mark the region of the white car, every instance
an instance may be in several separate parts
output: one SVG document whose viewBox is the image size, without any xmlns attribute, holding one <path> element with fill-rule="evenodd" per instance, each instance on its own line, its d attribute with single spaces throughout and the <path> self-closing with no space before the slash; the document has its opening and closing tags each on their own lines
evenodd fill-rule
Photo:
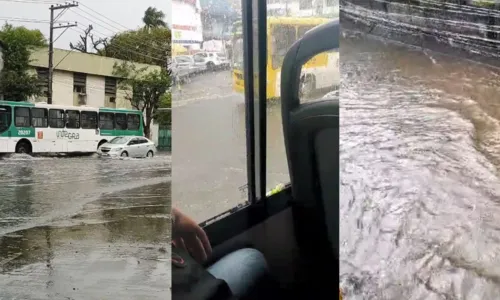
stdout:
<svg viewBox="0 0 500 300">
<path fill-rule="evenodd" d="M 229 68 L 230 64 L 229 60 L 227 58 L 223 53 L 219 52 L 203 51 L 205 52 L 201 52 L 194 54 L 194 59 L 198 64 L 198 62 L 202 62 L 206 65 L 206 69 L 210 71 L 213 71 L 218 69 L 222 69 Z"/>
<path fill-rule="evenodd" d="M 124 136 L 122 137 L 116 137 L 100 146 L 97 152 L 99 156 L 122 157 L 153 157 L 156 153 L 156 148 L 154 143 L 148 139 L 144 137 L 138 136 Z"/>
</svg>

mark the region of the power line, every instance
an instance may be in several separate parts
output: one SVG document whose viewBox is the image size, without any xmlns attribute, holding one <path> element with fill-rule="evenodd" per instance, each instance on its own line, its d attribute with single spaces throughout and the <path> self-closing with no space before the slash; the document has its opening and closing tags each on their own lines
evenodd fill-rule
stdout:
<svg viewBox="0 0 500 300">
<path fill-rule="evenodd" d="M 103 17 L 106 19 L 107 19 L 112 22 L 122 27 L 127 30 L 131 30 L 129 28 L 105 16 L 89 7 L 82 3 L 80 3 L 80 5 L 88 9 L 94 13 Z"/>
<path fill-rule="evenodd" d="M 33 4 L 45 4 L 43 5 L 52 4 L 58 4 L 62 2 L 63 1 L 55 1 L 37 0 L 0 0 L 0 2 L 20 3 Z"/>
</svg>

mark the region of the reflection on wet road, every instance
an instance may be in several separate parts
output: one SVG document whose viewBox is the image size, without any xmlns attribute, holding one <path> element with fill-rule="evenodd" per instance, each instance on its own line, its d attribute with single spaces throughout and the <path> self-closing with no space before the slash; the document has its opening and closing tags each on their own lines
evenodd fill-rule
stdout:
<svg viewBox="0 0 500 300">
<path fill-rule="evenodd" d="M 168 219 L 170 207 L 170 156 L 160 155 L 152 159 L 101 160 L 93 157 L 81 158 L 33 158 L 15 155 L 0 161 L 0 199 L 0 299 L 169 299 L 170 266 L 167 259 L 169 255 L 170 223 Z"/>
<path fill-rule="evenodd" d="M 500 157 L 499 123 L 500 113 L 498 102 L 500 72 L 477 64 L 428 52 L 418 51 L 377 40 L 348 36 L 341 41 L 341 169 L 340 238 L 341 278 L 349 299 L 497 299 L 500 292 L 500 218 L 500 182 L 498 176 Z"/>
<path fill-rule="evenodd" d="M 173 187 L 172 194 L 179 208 L 189 213 L 198 221 L 202 221 L 221 213 L 245 201 L 247 197 L 246 190 L 242 188 L 246 183 L 246 153 L 245 130 L 244 96 L 232 91 L 231 74 L 228 70 L 207 74 L 194 78 L 192 82 L 183 86 L 181 92 L 176 91 L 173 96 L 174 119 L 172 126 L 176 136 L 173 151 L 175 176 L 173 178 Z M 285 153 L 284 149 L 280 110 L 276 104 L 268 108 L 268 187 L 273 187 L 280 183 L 289 182 Z"/>
</svg>

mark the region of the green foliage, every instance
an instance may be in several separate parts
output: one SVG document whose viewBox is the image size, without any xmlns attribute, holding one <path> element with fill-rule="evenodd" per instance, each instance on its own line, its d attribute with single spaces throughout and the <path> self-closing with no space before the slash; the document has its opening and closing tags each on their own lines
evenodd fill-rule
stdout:
<svg viewBox="0 0 500 300">
<path fill-rule="evenodd" d="M 38 30 L 31 30 L 24 27 L 15 27 L 9 24 L 5 24 L 0 31 L 0 40 L 3 44 L 3 50 L 4 68 L 0 74 L 0 93 L 4 98 L 12 101 L 26 101 L 29 97 L 39 95 L 42 89 L 38 86 L 38 79 L 36 75 L 29 73 L 30 65 L 29 67 L 31 51 L 37 48 L 46 46 L 47 44 L 43 34 Z"/>
<path fill-rule="evenodd" d="M 171 31 L 167 28 L 160 27 L 158 28 L 153 28 L 147 31 L 142 29 L 120 33 L 113 37 L 107 42 L 105 47 L 100 54 L 118 59 L 126 60 L 141 63 L 156 65 L 165 67 L 171 54 Z"/>
<path fill-rule="evenodd" d="M 157 8 L 152 7 L 148 7 L 144 14 L 143 21 L 145 25 L 145 28 L 148 29 L 160 27 L 165 27 L 167 26 L 164 20 L 165 16 L 165 14 L 160 10 L 155 9 Z"/>
<path fill-rule="evenodd" d="M 150 127 L 157 110 L 162 104 L 162 98 L 169 92 L 171 85 L 171 80 L 169 72 L 163 68 L 158 68 L 153 70 L 150 68 L 137 68 L 137 66 L 127 62 L 114 66 L 114 75 L 123 79 L 119 83 L 121 89 L 132 91 L 126 94 L 126 99 L 130 101 L 131 105 L 135 108 L 143 112 L 144 116 L 144 128 L 146 136 L 150 137 Z"/>
<path fill-rule="evenodd" d="M 159 106 L 160 110 L 156 111 L 154 118 L 159 125 L 164 126 L 171 126 L 172 118 L 171 110 L 170 110 L 172 106 L 172 96 L 170 92 L 168 92 L 162 96 L 160 100 L 160 104 Z"/>
</svg>

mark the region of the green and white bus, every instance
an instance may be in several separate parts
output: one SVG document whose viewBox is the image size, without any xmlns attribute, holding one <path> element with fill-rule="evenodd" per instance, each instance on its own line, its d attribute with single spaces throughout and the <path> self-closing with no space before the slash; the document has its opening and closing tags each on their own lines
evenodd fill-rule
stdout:
<svg viewBox="0 0 500 300">
<path fill-rule="evenodd" d="M 144 136 L 143 116 L 140 111 L 134 110 L 103 108 L 96 108 L 85 106 L 65 106 L 40 103 L 0 101 L 0 153 L 95 153 L 100 145 L 117 136 Z"/>
</svg>

